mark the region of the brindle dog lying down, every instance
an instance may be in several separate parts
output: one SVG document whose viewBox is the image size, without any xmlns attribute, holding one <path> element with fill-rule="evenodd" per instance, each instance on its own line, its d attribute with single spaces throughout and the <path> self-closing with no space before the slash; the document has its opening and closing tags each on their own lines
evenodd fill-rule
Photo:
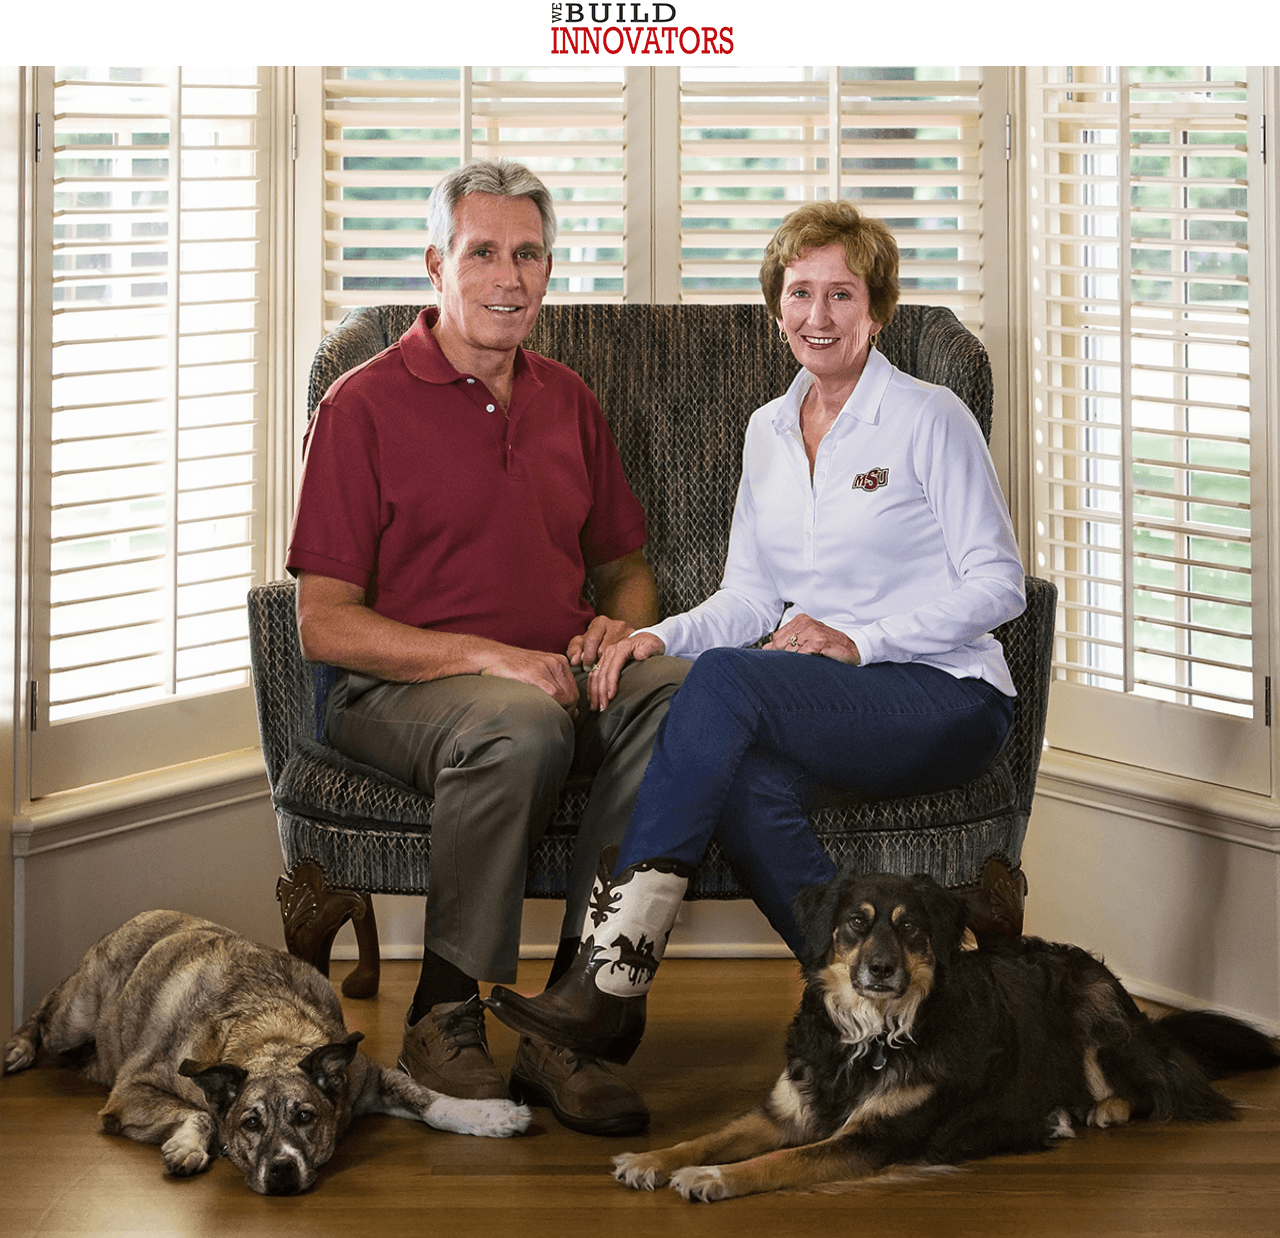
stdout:
<svg viewBox="0 0 1280 1238">
<path fill-rule="evenodd" d="M 356 1048 L 363 1034 L 346 1032 L 339 1001 L 330 983 L 308 963 L 244 939 L 225 927 L 175 911 L 151 911 L 134 918 L 90 948 L 77 971 L 53 990 L 5 1046 L 3 1068 L 6 1075 L 32 1066 L 41 1047 L 112 1090 L 100 1114 L 105 1131 L 160 1145 L 165 1171 L 178 1177 L 198 1174 L 220 1155 L 228 1156 L 253 1190 L 265 1194 L 291 1194 L 309 1189 L 355 1115 L 383 1113 L 414 1119 L 445 1131 L 502 1138 L 524 1132 L 532 1117 L 527 1107 L 508 1101 L 454 1099 L 429 1090 L 402 1073 L 378 1066 Z"/>
<path fill-rule="evenodd" d="M 1137 1117 L 1203 1122 L 1232 1117 L 1232 1104 L 1212 1086 L 1211 1078 L 1280 1064 L 1273 1042 L 1237 1019 L 1206 1012 L 1179 1013 L 1154 1021 L 1141 1012 L 1112 973 L 1085 950 L 1031 938 L 975 951 L 961 951 L 965 916 L 963 902 L 928 878 L 849 873 L 800 894 L 795 910 L 809 945 L 802 963 L 806 990 L 787 1037 L 787 1066 L 763 1104 L 719 1131 L 667 1149 L 614 1157 L 617 1178 L 640 1190 L 668 1184 L 689 1199 L 708 1201 L 781 1188 L 805 1188 L 868 1177 L 894 1166 L 939 1166 L 993 1154 L 1033 1150 L 1072 1133 L 1074 1125 L 1113 1126 Z"/>
</svg>

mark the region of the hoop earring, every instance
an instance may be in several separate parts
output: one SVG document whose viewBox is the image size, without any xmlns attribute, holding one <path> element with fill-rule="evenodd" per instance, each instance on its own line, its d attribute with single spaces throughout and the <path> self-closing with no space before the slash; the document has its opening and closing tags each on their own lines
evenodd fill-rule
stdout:
<svg viewBox="0 0 1280 1238">
<path fill-rule="evenodd" d="M 788 341 L 788 336 L 785 327 L 779 322 L 778 331 L 778 338 L 784 343 Z"/>
</svg>

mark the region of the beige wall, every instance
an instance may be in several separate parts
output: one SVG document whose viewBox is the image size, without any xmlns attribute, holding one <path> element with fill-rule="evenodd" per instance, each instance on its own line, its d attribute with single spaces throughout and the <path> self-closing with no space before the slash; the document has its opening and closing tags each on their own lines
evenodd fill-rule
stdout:
<svg viewBox="0 0 1280 1238">
<path fill-rule="evenodd" d="M 25 1010 L 75 967 L 88 945 L 141 910 L 172 907 L 224 923 L 253 938 L 277 946 L 284 943 L 274 885 L 281 870 L 279 844 L 264 775 L 235 781 L 215 791 L 158 800 L 154 804 L 92 815 L 70 823 L 42 826 L 29 836 L 19 833 L 18 875 L 23 892 L 21 982 Z"/>
<path fill-rule="evenodd" d="M 1226 792 L 1206 791 L 1199 803 L 1164 798 L 1166 789 L 1142 771 L 1134 771 L 1128 786 L 1100 786 L 1088 770 L 1073 770 L 1074 760 L 1050 755 L 1043 766 L 1023 861 L 1030 885 L 1026 931 L 1052 939 L 1071 941 L 1102 955 L 1134 992 L 1176 1005 L 1205 1004 L 1280 1027 L 1280 826 L 1269 809 L 1251 808 Z"/>
</svg>

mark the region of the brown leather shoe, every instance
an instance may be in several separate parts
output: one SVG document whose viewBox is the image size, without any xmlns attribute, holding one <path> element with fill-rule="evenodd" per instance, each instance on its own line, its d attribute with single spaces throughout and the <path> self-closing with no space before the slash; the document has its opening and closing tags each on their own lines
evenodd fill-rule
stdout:
<svg viewBox="0 0 1280 1238">
<path fill-rule="evenodd" d="M 649 1124 L 650 1114 L 640 1097 L 597 1059 L 526 1036 L 521 1036 L 511 1077 L 511 1090 L 514 1098 L 527 1104 L 548 1106 L 562 1125 L 586 1134 L 616 1136 L 642 1133 Z"/>
<path fill-rule="evenodd" d="M 467 1001 L 437 1004 L 413 1026 L 407 1025 L 398 1065 L 416 1081 L 437 1092 L 460 1099 L 511 1099 L 506 1083 L 490 1058 L 484 1029 L 483 1008 L 477 995 Z"/>
</svg>

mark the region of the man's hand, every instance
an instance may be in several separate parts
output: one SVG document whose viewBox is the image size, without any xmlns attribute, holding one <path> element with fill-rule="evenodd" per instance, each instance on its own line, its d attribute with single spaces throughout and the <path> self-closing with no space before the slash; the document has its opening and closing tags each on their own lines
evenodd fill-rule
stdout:
<svg viewBox="0 0 1280 1238">
<path fill-rule="evenodd" d="M 612 619 L 605 615 L 597 615 L 592 621 L 584 634 L 575 637 L 569 642 L 567 657 L 570 666 L 584 666 L 589 668 L 597 664 L 603 651 L 616 643 L 629 637 L 634 630 L 633 626 L 621 620 Z"/>
<path fill-rule="evenodd" d="M 545 692 L 563 706 L 572 718 L 577 718 L 579 691 L 568 660 L 564 655 L 533 651 L 493 643 L 491 659 L 480 670 L 480 675 L 492 675 L 526 683 Z"/>
<path fill-rule="evenodd" d="M 549 694 L 575 718 L 578 711 L 579 692 L 566 655 L 527 650 L 477 636 L 424 630 L 381 616 L 367 606 L 364 591 L 353 584 L 305 572 L 298 581 L 298 622 L 304 656 L 393 682 L 421 682 L 454 675 L 487 674 L 527 683 Z"/>
<path fill-rule="evenodd" d="M 855 643 L 843 633 L 804 614 L 798 614 L 775 631 L 765 648 L 775 650 L 821 655 L 854 665 L 860 664 L 860 654 Z"/>
<path fill-rule="evenodd" d="M 592 711 L 603 711 L 616 695 L 620 674 L 627 663 L 632 660 L 641 661 L 664 652 L 665 643 L 653 633 L 640 632 L 612 644 L 602 652 L 595 669 L 588 676 L 588 700 Z"/>
</svg>

